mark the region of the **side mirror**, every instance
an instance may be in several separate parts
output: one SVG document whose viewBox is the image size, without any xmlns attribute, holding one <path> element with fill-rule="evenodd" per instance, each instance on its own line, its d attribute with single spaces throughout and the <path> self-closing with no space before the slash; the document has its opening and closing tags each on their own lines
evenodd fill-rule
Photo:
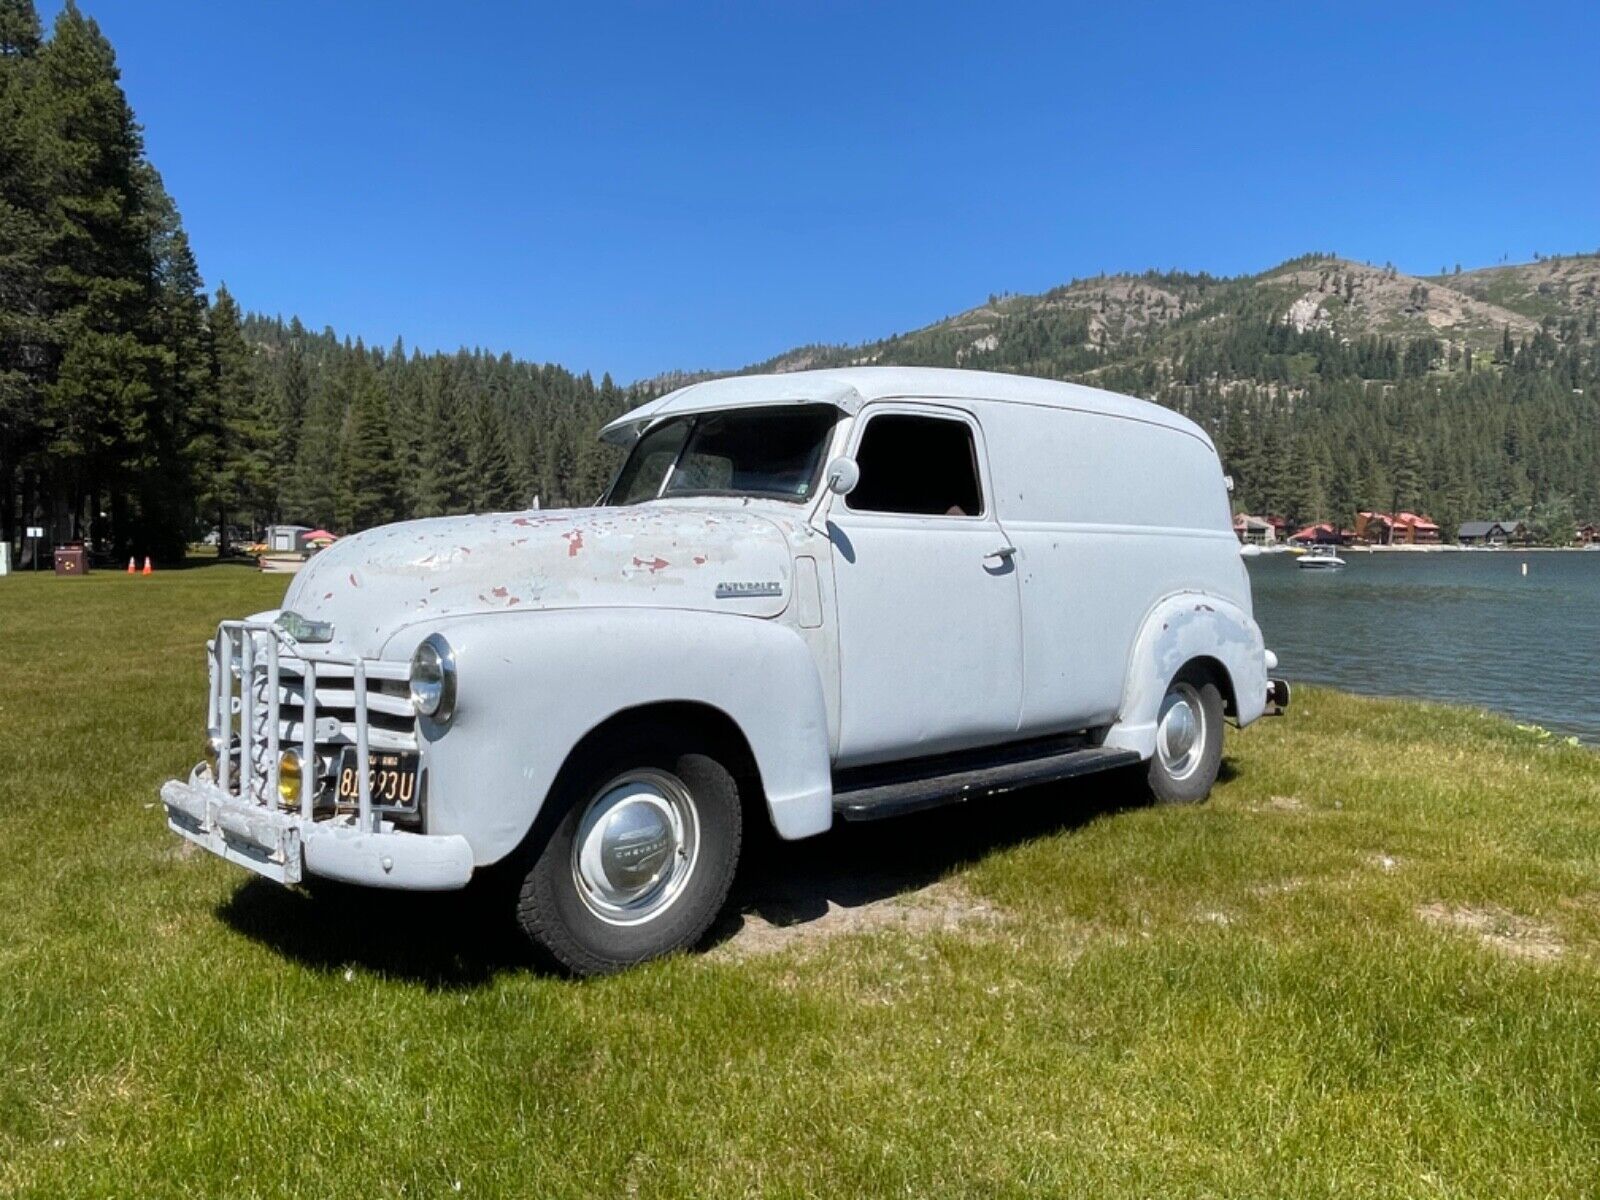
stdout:
<svg viewBox="0 0 1600 1200">
<path fill-rule="evenodd" d="M 826 485 L 830 491 L 842 496 L 848 495 L 859 483 L 860 473 L 859 466 L 852 458 L 840 457 L 829 462 L 825 475 Z"/>
</svg>

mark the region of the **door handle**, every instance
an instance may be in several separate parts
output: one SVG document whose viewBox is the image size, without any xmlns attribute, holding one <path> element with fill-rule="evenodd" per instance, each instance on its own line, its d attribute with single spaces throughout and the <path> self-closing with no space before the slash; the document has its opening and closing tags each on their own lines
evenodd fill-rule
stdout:
<svg viewBox="0 0 1600 1200">
<path fill-rule="evenodd" d="M 999 562 L 1006 562 L 1013 558 L 1017 552 L 1016 547 L 1009 545 L 1004 545 L 999 548 L 984 555 L 984 561 L 995 560 Z"/>
</svg>

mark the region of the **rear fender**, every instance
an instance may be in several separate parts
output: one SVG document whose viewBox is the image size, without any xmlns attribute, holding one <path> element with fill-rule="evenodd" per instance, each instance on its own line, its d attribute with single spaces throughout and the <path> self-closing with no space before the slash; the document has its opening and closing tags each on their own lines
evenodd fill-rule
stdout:
<svg viewBox="0 0 1600 1200">
<path fill-rule="evenodd" d="M 1134 750 L 1147 759 L 1154 752 L 1156 727 L 1160 704 L 1171 681 L 1186 664 L 1197 659 L 1210 659 L 1221 665 L 1233 695 L 1236 719 L 1242 727 L 1261 716 L 1266 704 L 1267 684 L 1264 641 L 1259 627 L 1245 611 L 1230 601 L 1203 593 L 1189 592 L 1170 595 L 1154 606 L 1143 623 L 1132 650 L 1119 717 L 1106 738 L 1106 745 Z"/>
<path fill-rule="evenodd" d="M 518 845 L 532 826 L 567 756 L 586 734 L 619 712 L 657 703 L 689 703 L 709 706 L 731 719 L 751 749 L 774 828 L 790 840 L 822 832 L 832 823 L 832 795 L 828 733 L 822 686 L 812 658 L 801 638 L 787 626 L 745 616 L 692 611 L 632 608 L 480 614 L 409 628 L 386 647 L 385 658 L 406 657 L 428 632 L 440 632 L 452 646 L 459 676 L 455 717 L 445 729 L 423 720 L 429 833 L 464 835 L 479 866 L 498 861 Z"/>
</svg>

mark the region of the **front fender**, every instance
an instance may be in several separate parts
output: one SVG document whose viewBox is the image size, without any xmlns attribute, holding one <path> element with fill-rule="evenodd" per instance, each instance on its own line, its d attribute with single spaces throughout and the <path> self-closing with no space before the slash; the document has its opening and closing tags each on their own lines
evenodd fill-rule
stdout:
<svg viewBox="0 0 1600 1200">
<path fill-rule="evenodd" d="M 763 619 L 697 611 L 621 608 L 485 614 L 448 619 L 406 630 L 386 647 L 385 658 L 406 657 L 428 632 L 440 632 L 453 648 L 458 672 L 456 716 L 445 729 L 423 720 L 429 833 L 462 834 L 472 847 L 476 865 L 487 865 L 507 855 L 526 836 L 569 753 L 588 732 L 620 711 L 654 703 L 691 702 L 719 709 L 741 729 L 753 753 L 775 829 L 785 839 L 804 837 L 827 830 L 833 816 L 828 731 L 821 681 L 807 646 L 792 629 Z"/>
<path fill-rule="evenodd" d="M 1160 705 L 1170 681 L 1186 663 L 1198 658 L 1215 659 L 1226 670 L 1235 701 L 1236 717 L 1241 727 L 1262 716 L 1266 702 L 1267 681 L 1264 643 L 1261 631 L 1251 616 L 1236 604 L 1216 596 L 1194 592 L 1171 594 L 1154 606 L 1143 623 L 1132 649 L 1118 721 L 1107 735 L 1106 745 L 1134 750 L 1147 759 L 1154 752 L 1156 725 Z"/>
</svg>

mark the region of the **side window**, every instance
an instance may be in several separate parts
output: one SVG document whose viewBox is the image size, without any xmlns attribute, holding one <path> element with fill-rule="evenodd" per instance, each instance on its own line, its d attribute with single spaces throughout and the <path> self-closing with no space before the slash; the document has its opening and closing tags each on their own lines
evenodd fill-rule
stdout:
<svg viewBox="0 0 1600 1200">
<path fill-rule="evenodd" d="M 858 485 L 844 498 L 848 508 L 858 511 L 943 516 L 982 516 L 983 506 L 972 428 L 965 422 L 955 419 L 891 413 L 870 417 L 855 457 L 861 474 Z"/>
</svg>

